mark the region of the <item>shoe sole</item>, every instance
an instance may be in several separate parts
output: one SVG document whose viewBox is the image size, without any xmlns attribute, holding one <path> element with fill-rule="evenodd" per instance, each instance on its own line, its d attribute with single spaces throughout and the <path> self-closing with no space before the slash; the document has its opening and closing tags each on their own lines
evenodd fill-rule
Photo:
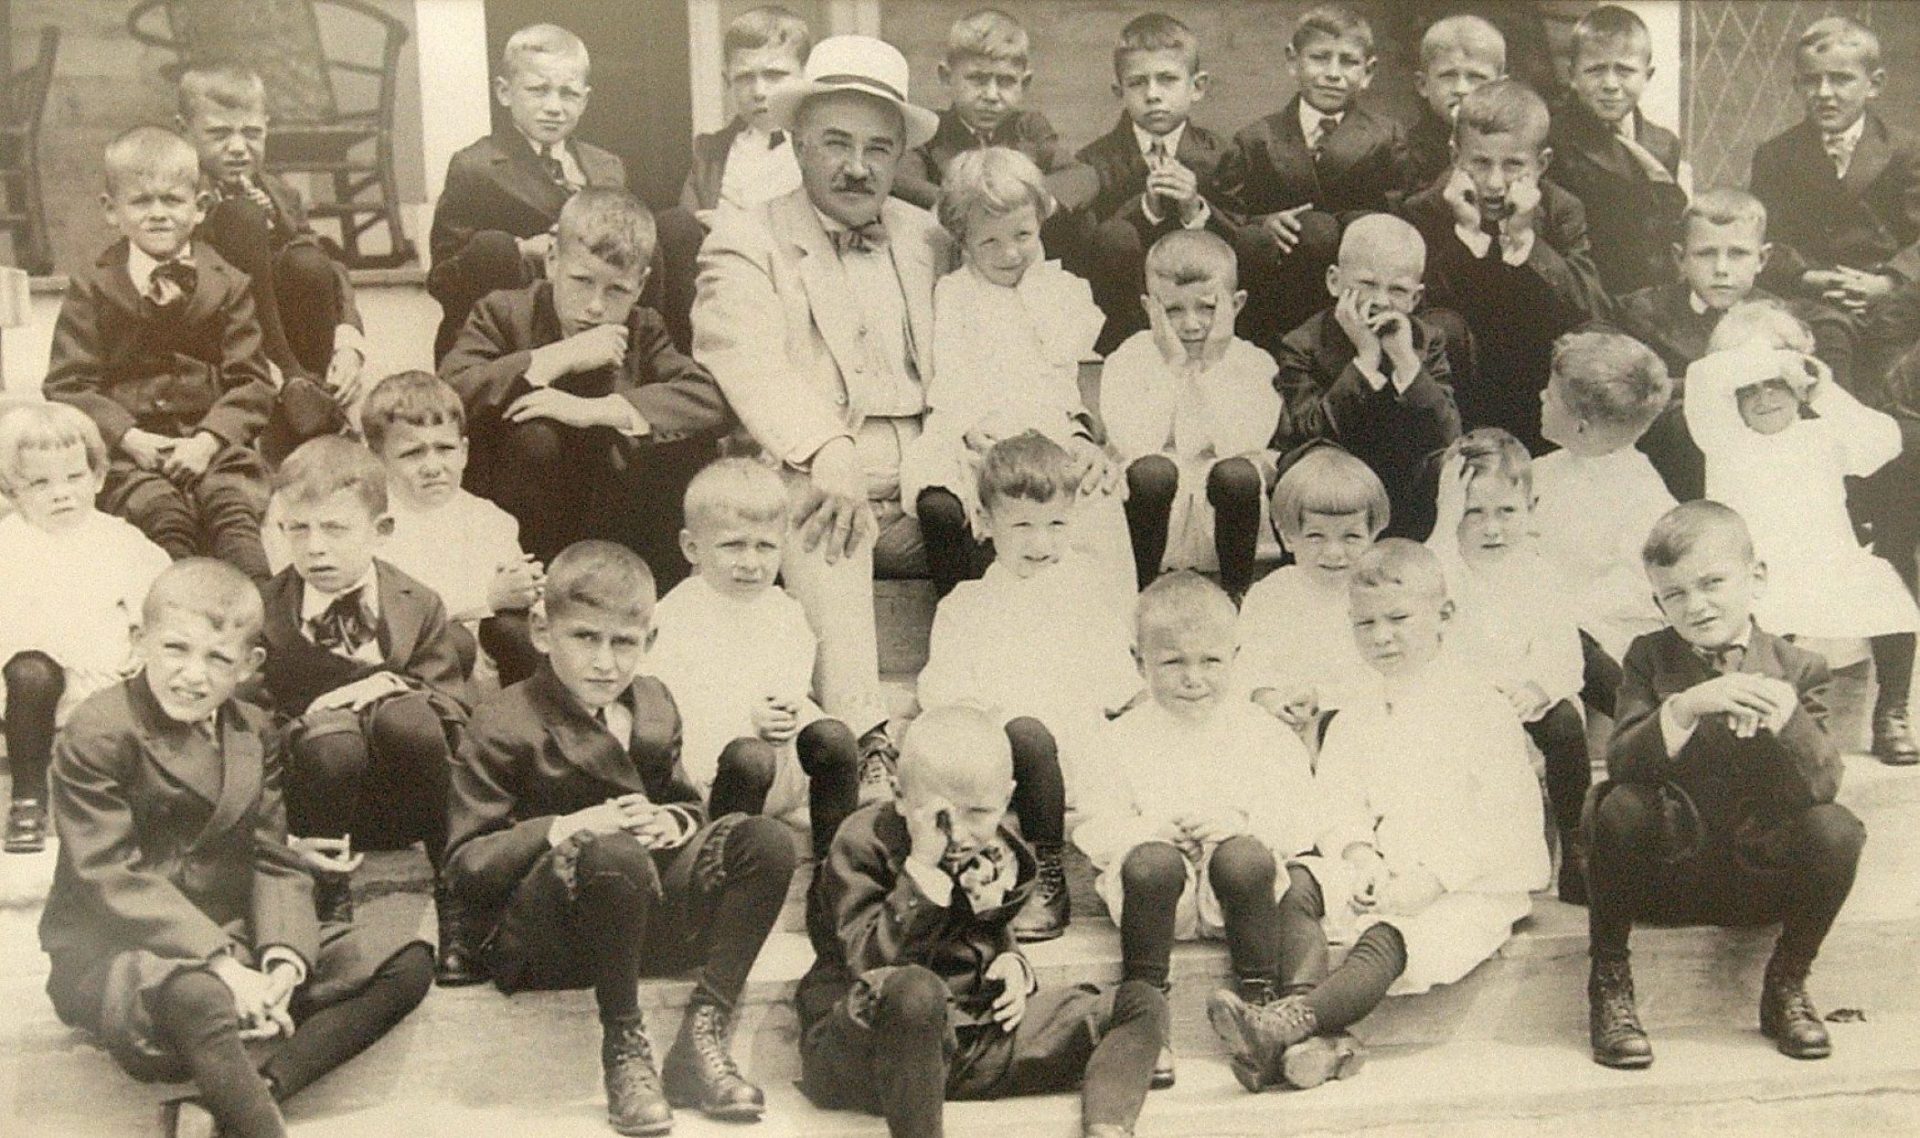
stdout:
<svg viewBox="0 0 1920 1138">
<path fill-rule="evenodd" d="M 1874 756 L 1884 765 L 1893 766 L 1909 766 L 1920 765 L 1920 755 L 1886 755 L 1875 752 Z"/>
<path fill-rule="evenodd" d="M 43 852 L 46 848 L 45 840 L 31 842 L 19 841 L 8 841 L 4 843 L 4 852 L 11 854 L 31 854 Z"/>
<path fill-rule="evenodd" d="M 1016 931 L 1014 934 L 1016 942 L 1022 944 L 1030 944 L 1041 943 L 1057 939 L 1064 935 L 1065 927 L 1056 929 L 1032 931 Z"/>
<path fill-rule="evenodd" d="M 1594 1062 L 1599 1065 L 1613 1069 L 1626 1070 L 1634 1070 L 1645 1069 L 1651 1066 L 1654 1060 L 1653 1055 L 1613 1057 L 1604 1056 L 1595 1051 L 1592 1056 Z"/>
<path fill-rule="evenodd" d="M 632 1138 L 647 1138 L 651 1136 L 667 1134 L 672 1130 L 674 1120 L 670 1118 L 661 1122 L 623 1128 L 609 1120 L 609 1127 L 617 1133 Z"/>
<path fill-rule="evenodd" d="M 1829 1058 L 1832 1052 L 1831 1042 L 1807 1048 L 1790 1049 L 1790 1045 L 1777 1031 L 1769 1030 L 1764 1024 L 1761 1029 L 1763 1036 L 1774 1042 L 1776 1050 L 1787 1057 L 1798 1060 L 1816 1060 Z"/>
<path fill-rule="evenodd" d="M 1342 1080 L 1358 1074 L 1365 1062 L 1365 1053 L 1358 1041 L 1344 1034 L 1333 1037 L 1316 1037 L 1290 1047 L 1283 1054 L 1281 1063 L 1283 1076 L 1287 1085 L 1300 1090 L 1311 1089 L 1332 1080 Z"/>
<path fill-rule="evenodd" d="M 1237 1055 L 1232 1057 L 1230 1064 L 1233 1073 L 1244 1089 L 1253 1094 L 1262 1094 L 1268 1085 L 1263 1073 L 1255 1069 L 1252 1063 L 1243 1057 Z"/>
</svg>

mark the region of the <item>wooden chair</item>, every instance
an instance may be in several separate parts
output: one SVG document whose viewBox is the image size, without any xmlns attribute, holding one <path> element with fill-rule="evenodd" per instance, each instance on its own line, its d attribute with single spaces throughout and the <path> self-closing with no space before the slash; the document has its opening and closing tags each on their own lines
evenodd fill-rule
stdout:
<svg viewBox="0 0 1920 1138">
<path fill-rule="evenodd" d="M 309 216 L 338 224 L 340 249 L 349 267 L 393 266 L 413 260 L 415 248 L 405 235 L 394 165 L 394 123 L 399 55 L 409 33 L 404 23 L 364 0 L 140 0 L 127 15 L 127 28 L 137 41 L 175 53 L 177 61 L 161 70 L 173 81 L 193 62 L 231 61 L 253 68 L 265 82 L 271 125 L 264 165 L 272 173 L 316 175 L 331 182 L 331 198 L 309 202 Z M 388 239 L 385 252 L 364 250 L 361 239 L 383 225 Z"/>
<path fill-rule="evenodd" d="M 5 206 L 0 212 L 0 228 L 10 233 L 14 264 L 35 275 L 48 275 L 53 269 L 37 154 L 41 123 L 54 69 L 60 37 L 59 27 L 43 27 L 35 60 L 24 69 L 0 80 L 0 188 L 4 189 Z"/>
</svg>

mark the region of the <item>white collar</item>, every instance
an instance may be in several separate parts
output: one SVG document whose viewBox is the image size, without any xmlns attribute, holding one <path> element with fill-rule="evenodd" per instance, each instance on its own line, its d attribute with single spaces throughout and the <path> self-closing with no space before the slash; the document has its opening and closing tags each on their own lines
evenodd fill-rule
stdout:
<svg viewBox="0 0 1920 1138">
<path fill-rule="evenodd" d="M 1171 157 L 1176 156 L 1187 124 L 1182 122 L 1164 135 L 1156 135 L 1133 123 L 1132 130 L 1140 153 L 1144 156 L 1150 152 L 1156 141 L 1163 143 L 1166 153 Z"/>
<path fill-rule="evenodd" d="M 1863 136 L 1866 120 L 1864 111 L 1849 127 L 1835 135 L 1830 135 L 1823 132 L 1821 136 L 1823 145 L 1830 145 L 1837 141 L 1844 145 L 1850 153 Z"/>
<path fill-rule="evenodd" d="M 1636 122 L 1637 116 L 1635 112 L 1631 111 L 1613 124 L 1612 131 L 1617 137 L 1629 142 L 1637 142 L 1637 127 Z"/>
<path fill-rule="evenodd" d="M 1326 122 L 1329 131 L 1337 128 L 1344 118 L 1345 112 L 1328 114 L 1313 107 L 1303 98 L 1299 100 L 1299 119 L 1303 138 L 1311 145 L 1319 123 Z"/>
<path fill-rule="evenodd" d="M 1695 292 L 1689 287 L 1688 292 L 1689 305 L 1696 315 L 1707 315 L 1710 306 Z"/>
<path fill-rule="evenodd" d="M 129 241 L 129 249 L 127 270 L 136 292 L 142 294 L 146 293 L 151 283 L 152 275 L 162 262 L 149 255 L 137 245 Z M 192 261 L 192 247 L 189 241 L 170 261 Z"/>
<path fill-rule="evenodd" d="M 353 584 L 344 589 L 331 593 L 323 592 L 311 584 L 303 582 L 302 615 L 303 624 L 319 618 L 338 597 L 356 589 L 360 590 L 360 602 L 363 613 L 373 620 L 377 620 L 379 615 L 379 599 L 375 568 L 371 563 L 365 574 Z"/>
</svg>

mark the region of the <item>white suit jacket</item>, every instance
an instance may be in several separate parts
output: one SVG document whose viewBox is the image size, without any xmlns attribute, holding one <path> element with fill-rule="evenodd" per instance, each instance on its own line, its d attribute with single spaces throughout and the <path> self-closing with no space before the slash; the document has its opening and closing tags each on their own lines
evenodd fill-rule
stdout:
<svg viewBox="0 0 1920 1138">
<path fill-rule="evenodd" d="M 785 463 L 803 468 L 824 442 L 859 431 L 882 381 L 866 363 L 859 319 L 843 267 L 804 187 L 754 208 L 719 212 L 701 250 L 693 321 L 695 358 L 711 371 L 733 409 L 760 445 Z M 903 291 L 910 332 L 909 347 L 923 382 L 931 376 L 934 282 L 951 263 L 951 243 L 927 211 L 890 197 L 881 211 L 890 250 Z"/>
</svg>

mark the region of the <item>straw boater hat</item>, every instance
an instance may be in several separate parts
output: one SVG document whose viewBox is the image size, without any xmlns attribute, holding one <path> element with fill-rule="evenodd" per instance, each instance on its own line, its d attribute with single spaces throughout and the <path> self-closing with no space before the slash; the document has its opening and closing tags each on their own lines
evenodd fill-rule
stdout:
<svg viewBox="0 0 1920 1138">
<path fill-rule="evenodd" d="M 827 38 L 814 45 L 807 60 L 801 81 L 773 95 L 770 101 L 774 118 L 790 130 L 800 107 L 809 97 L 844 91 L 862 92 L 897 106 L 903 114 L 906 130 L 905 146 L 917 148 L 932 138 L 938 126 L 937 113 L 907 101 L 909 71 L 906 59 L 895 47 L 877 38 L 861 35 L 840 35 Z"/>
</svg>

